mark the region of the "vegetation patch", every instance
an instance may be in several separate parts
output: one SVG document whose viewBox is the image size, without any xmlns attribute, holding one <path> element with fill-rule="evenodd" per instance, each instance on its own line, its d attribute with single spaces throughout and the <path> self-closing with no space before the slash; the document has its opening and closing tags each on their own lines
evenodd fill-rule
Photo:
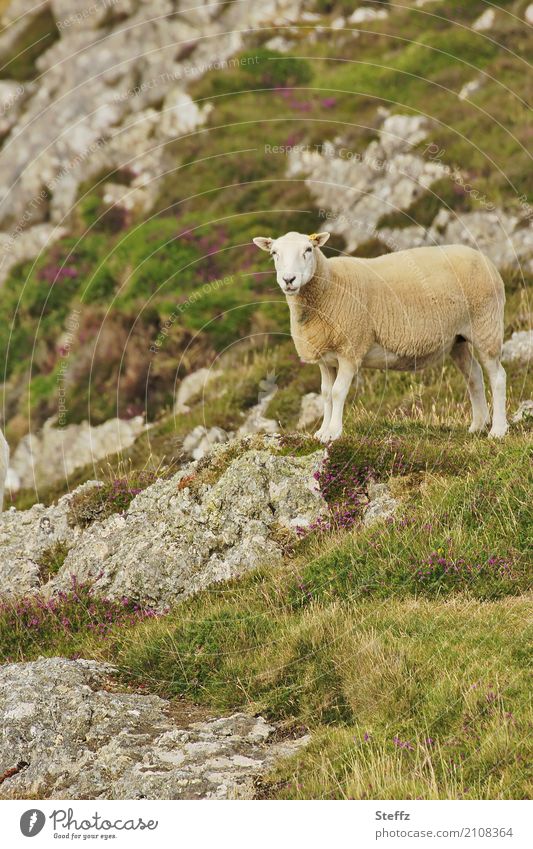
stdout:
<svg viewBox="0 0 533 849">
<path fill-rule="evenodd" d="M 41 584 L 47 583 L 62 567 L 70 548 L 67 542 L 63 540 L 58 540 L 53 544 L 42 552 L 39 558 L 38 564 L 39 568 L 39 580 Z"/>
<path fill-rule="evenodd" d="M 36 595 L 17 600 L 0 602 L 0 656 L 2 664 L 46 656 L 80 657 L 80 647 L 90 641 L 94 650 L 99 640 L 106 640 L 115 627 L 132 627 L 138 622 L 158 615 L 152 608 L 144 607 L 125 597 L 118 601 L 97 597 L 92 586 L 78 584 L 73 580 L 72 589 L 67 593 L 61 592 L 49 599 Z"/>
<path fill-rule="evenodd" d="M 156 482 L 163 475 L 150 471 L 141 471 L 134 474 L 129 477 L 117 478 L 111 481 L 75 493 L 71 499 L 69 507 L 68 522 L 72 527 L 76 526 L 86 528 L 96 521 L 102 521 L 114 514 L 121 514 L 125 513 L 134 497 L 149 486 Z"/>
</svg>

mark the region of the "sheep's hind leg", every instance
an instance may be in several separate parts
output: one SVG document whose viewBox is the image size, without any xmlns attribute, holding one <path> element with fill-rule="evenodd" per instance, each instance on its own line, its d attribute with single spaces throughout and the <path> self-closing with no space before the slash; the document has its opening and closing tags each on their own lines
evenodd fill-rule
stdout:
<svg viewBox="0 0 533 849">
<path fill-rule="evenodd" d="M 321 390 L 324 406 L 323 420 L 320 429 L 314 434 L 317 439 L 322 440 L 329 429 L 332 409 L 332 389 L 334 382 L 336 373 L 334 368 L 324 363 L 319 363 L 321 375 Z"/>
<path fill-rule="evenodd" d="M 478 351 L 481 360 L 484 367 L 487 372 L 491 386 L 493 411 L 492 420 L 492 426 L 488 436 L 495 438 L 501 438 L 507 433 L 508 427 L 506 415 L 506 373 L 500 362 L 499 356 L 495 357 Z"/>
<path fill-rule="evenodd" d="M 326 443 L 337 439 L 341 436 L 342 432 L 344 404 L 357 367 L 345 358 L 339 358 L 339 364 L 336 378 L 332 388 L 332 410 L 331 417 L 328 429 L 321 435 L 321 441 Z"/>
<path fill-rule="evenodd" d="M 464 339 L 455 343 L 450 353 L 455 364 L 465 378 L 472 408 L 472 423 L 469 429 L 470 434 L 484 430 L 490 422 L 490 413 L 487 403 L 482 369 L 473 354 L 470 344 Z"/>
</svg>

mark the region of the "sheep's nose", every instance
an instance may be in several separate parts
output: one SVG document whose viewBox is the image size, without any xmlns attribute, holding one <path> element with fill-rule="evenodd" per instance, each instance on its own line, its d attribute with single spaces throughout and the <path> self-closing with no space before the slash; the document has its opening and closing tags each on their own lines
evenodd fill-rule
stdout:
<svg viewBox="0 0 533 849">
<path fill-rule="evenodd" d="M 283 276 L 283 278 L 284 282 L 288 285 L 292 284 L 296 278 L 296 275 L 291 275 L 293 276 Z"/>
</svg>

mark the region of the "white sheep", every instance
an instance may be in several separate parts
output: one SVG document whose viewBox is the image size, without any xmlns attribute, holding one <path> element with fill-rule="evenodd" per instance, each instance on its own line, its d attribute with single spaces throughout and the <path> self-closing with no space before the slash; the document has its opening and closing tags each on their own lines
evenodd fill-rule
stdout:
<svg viewBox="0 0 533 849">
<path fill-rule="evenodd" d="M 0 512 L 2 511 L 3 507 L 4 492 L 9 463 L 9 447 L 7 442 L 1 429 L 0 430 Z"/>
<path fill-rule="evenodd" d="M 316 436 L 325 443 L 341 436 L 344 403 L 354 376 L 360 367 L 414 371 L 441 361 L 448 352 L 466 380 L 472 406 L 471 433 L 483 430 L 490 420 L 481 368 L 473 354 L 474 349 L 487 372 L 492 389 L 493 409 L 491 437 L 503 437 L 507 431 L 506 408 L 506 374 L 500 362 L 503 337 L 504 287 L 500 274 L 490 260 L 478 251 L 461 245 L 413 248 L 370 259 L 340 256 L 327 259 L 320 249 L 330 237 L 327 232 L 310 235 L 290 232 L 280 238 L 256 237 L 254 243 L 273 257 L 279 286 L 286 295 L 290 311 L 291 331 L 298 354 L 303 361 L 320 364 L 325 418 Z"/>
</svg>

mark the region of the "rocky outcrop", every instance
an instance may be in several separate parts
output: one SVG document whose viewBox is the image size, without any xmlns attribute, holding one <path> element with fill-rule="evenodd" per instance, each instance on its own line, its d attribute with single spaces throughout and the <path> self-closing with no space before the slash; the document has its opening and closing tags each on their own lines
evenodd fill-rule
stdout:
<svg viewBox="0 0 533 849">
<path fill-rule="evenodd" d="M 303 4 L 298 0 L 251 0 L 245 4 L 200 3 L 188 8 L 171 0 L 116 0 L 112 3 L 88 3 L 83 0 L 47 0 L 38 4 L 13 0 L 2 13 L 1 55 L 11 54 L 39 14 L 51 14 L 50 28 L 55 39 L 45 38 L 36 65 L 40 85 L 27 84 L 20 93 L 8 85 L 0 94 L 8 104 L 0 172 L 0 246 L 4 255 L 0 268 L 0 283 L 15 262 L 38 255 L 40 238 L 25 235 L 46 221 L 63 225 L 69 217 L 82 182 L 127 164 L 133 176 L 127 191 L 112 181 L 104 188 L 112 203 L 146 212 L 157 197 L 161 175 L 177 162 L 168 153 L 168 140 L 193 131 L 206 122 L 211 106 L 194 104 L 186 90 L 189 83 L 202 77 L 210 68 L 221 67 L 244 46 L 244 32 L 256 26 L 296 20 Z M 50 226 L 48 236 L 54 241 L 59 231 Z"/>
<path fill-rule="evenodd" d="M 58 480 L 68 480 L 74 471 L 130 447 L 145 428 L 142 416 L 138 416 L 128 420 L 111 419 L 98 426 L 92 426 L 87 422 L 57 428 L 55 419 L 49 419 L 37 434 L 29 434 L 22 438 L 13 454 L 11 462 L 12 488 L 33 488 L 52 483 Z"/>
<path fill-rule="evenodd" d="M 0 775 L 12 774 L 0 783 L 0 798 L 83 799 L 205 799 L 253 798 L 255 778 L 272 768 L 278 760 L 292 755 L 309 740 L 306 736 L 291 740 L 277 740 L 274 727 L 261 717 L 238 713 L 220 718 L 189 722 L 176 720 L 172 704 L 156 696 L 117 691 L 116 684 L 110 689 L 114 668 L 94 661 L 54 658 L 3 666 L 0 670 L 0 713 L 3 731 L 0 743 Z"/>
<path fill-rule="evenodd" d="M 380 128 L 380 140 L 373 140 L 362 155 L 345 147 L 340 139 L 324 145 L 322 151 L 294 150 L 289 155 L 288 177 L 307 175 L 306 183 L 325 220 L 324 227 L 344 237 L 348 252 L 354 251 L 359 244 L 376 236 L 376 226 L 383 215 L 408 207 L 435 181 L 445 174 L 445 168 L 438 163 L 426 160 L 412 149 L 425 138 L 430 125 L 426 118 L 419 116 L 394 115 L 385 117 Z"/>
<path fill-rule="evenodd" d="M 246 450 L 230 462 L 216 482 L 203 483 L 201 474 L 195 481 L 195 469 L 189 467 L 167 480 L 160 480 L 135 497 L 125 515 L 115 515 L 88 528 L 70 551 L 51 587 L 53 591 L 70 588 L 72 574 L 80 582 L 97 581 L 97 592 L 112 598 L 131 597 L 159 607 L 176 603 L 213 583 L 233 578 L 257 566 L 280 563 L 282 556 L 282 544 L 277 540 L 277 527 L 293 529 L 309 524 L 326 508 L 313 477 L 323 457 L 323 451 L 301 458 L 280 456 L 265 449 Z M 224 449 L 223 445 L 210 453 L 210 458 L 218 458 Z"/>
<path fill-rule="evenodd" d="M 406 210 L 438 180 L 447 177 L 462 186 L 461 176 L 429 153 L 425 158 L 416 146 L 427 137 L 432 123 L 422 116 L 385 115 L 379 130 L 379 140 L 372 141 L 362 155 L 344 146 L 342 138 L 324 144 L 321 151 L 295 148 L 289 155 L 288 176 L 308 175 L 306 181 L 328 229 L 343 236 L 349 253 L 353 252 L 364 242 L 378 237 L 391 252 L 426 245 L 465 243 L 483 251 L 500 268 L 523 266 L 533 270 L 533 230 L 520 219 L 519 215 L 494 208 L 457 213 L 444 207 L 439 211 L 429 227 L 414 225 L 400 228 L 379 225 L 382 217 L 398 210 Z M 462 96 L 467 97 L 475 89 L 471 87 Z"/>
<path fill-rule="evenodd" d="M 327 509 L 314 477 L 324 456 L 323 449 L 305 457 L 282 456 L 274 439 L 253 437 L 257 446 L 252 448 L 252 438 L 226 446 L 215 446 L 203 468 L 193 462 L 171 478 L 158 480 L 133 499 L 126 513 L 117 513 L 84 529 L 69 526 L 70 495 L 63 497 L 53 508 L 36 505 L 27 511 L 10 510 L 0 516 L 0 584 L 4 594 L 21 595 L 40 588 L 40 555 L 59 539 L 66 541 L 70 549 L 60 570 L 41 590 L 49 595 L 70 589 L 73 575 L 79 583 L 94 582 L 95 593 L 112 598 L 127 596 L 161 609 L 177 602 L 214 583 L 238 576 L 259 565 L 277 564 L 281 561 L 287 533 L 309 525 Z"/>
</svg>

